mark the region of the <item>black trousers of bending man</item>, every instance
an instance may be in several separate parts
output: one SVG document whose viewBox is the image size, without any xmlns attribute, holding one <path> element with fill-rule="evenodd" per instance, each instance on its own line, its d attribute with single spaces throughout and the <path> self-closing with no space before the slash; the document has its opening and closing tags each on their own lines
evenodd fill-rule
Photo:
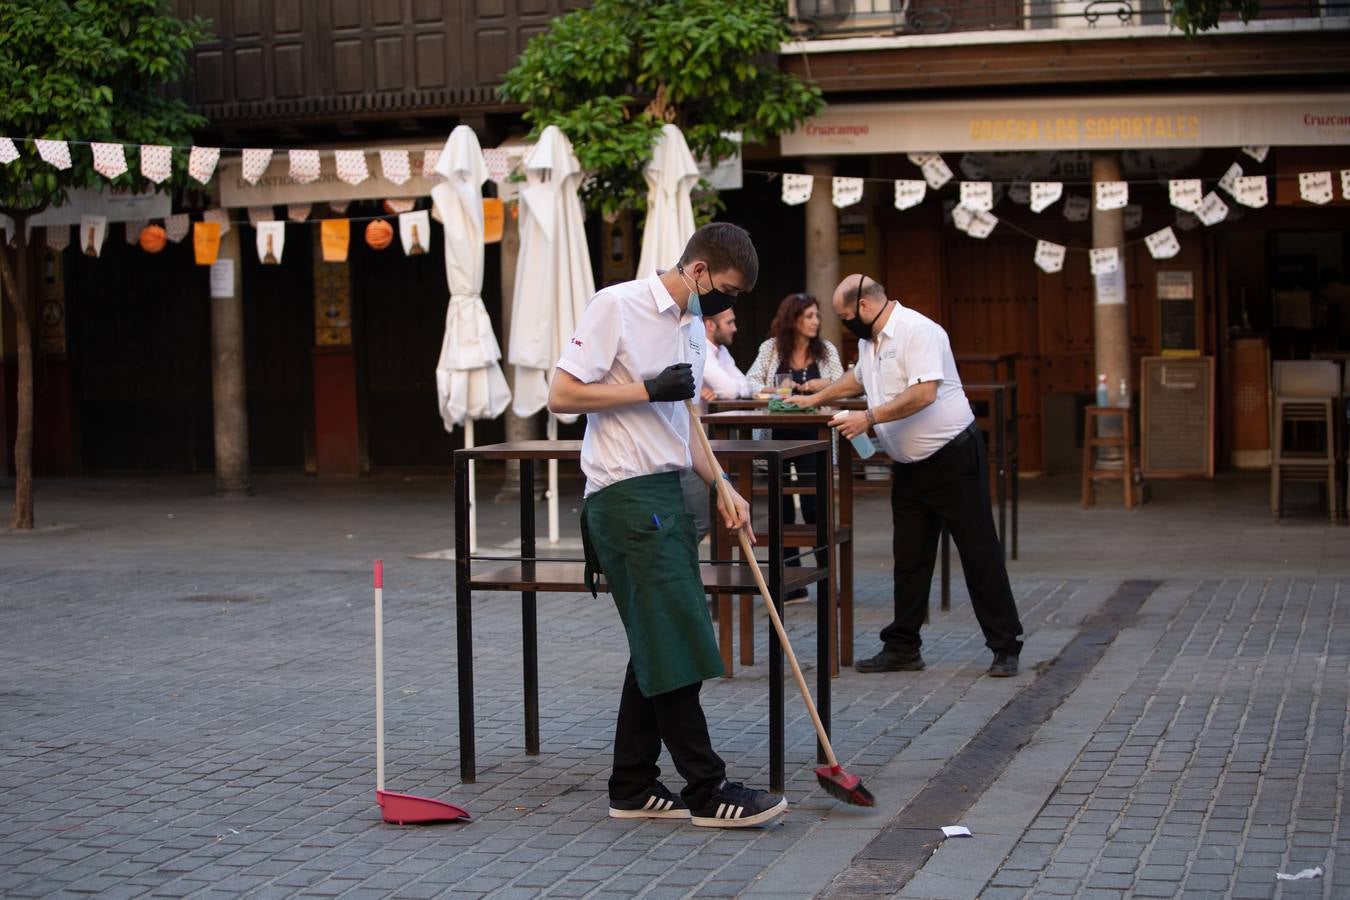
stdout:
<svg viewBox="0 0 1350 900">
<path fill-rule="evenodd" d="M 895 620 L 880 633 L 887 650 L 909 655 L 921 650 L 920 630 L 926 615 L 940 534 L 944 524 L 957 547 L 975 614 L 990 650 L 1020 654 L 1022 628 L 1009 583 L 1001 545 L 994 528 L 990 498 L 988 459 L 983 437 L 974 423 L 929 457 L 914 463 L 894 463 L 892 494 Z"/>
</svg>

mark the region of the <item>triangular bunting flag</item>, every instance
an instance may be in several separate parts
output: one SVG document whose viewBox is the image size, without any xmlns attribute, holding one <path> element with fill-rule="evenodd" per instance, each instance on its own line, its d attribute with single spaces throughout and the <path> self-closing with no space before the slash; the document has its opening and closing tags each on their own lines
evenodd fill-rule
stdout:
<svg viewBox="0 0 1350 900">
<path fill-rule="evenodd" d="M 165 219 L 165 230 L 167 239 L 174 243 L 180 243 L 187 235 L 191 226 L 190 216 L 185 213 L 171 215 Z"/>
<path fill-rule="evenodd" d="M 1123 216 L 1123 226 L 1126 231 L 1132 231 L 1138 228 L 1142 223 L 1142 217 L 1143 213 L 1142 208 L 1139 204 L 1128 204 L 1125 208 Z"/>
<path fill-rule="evenodd" d="M 402 244 L 405 255 L 414 256 L 426 254 L 430 233 L 429 215 L 426 209 L 414 212 L 407 212 L 399 214 L 399 227 Z"/>
<path fill-rule="evenodd" d="M 106 233 L 107 220 L 106 216 L 85 214 L 81 216 L 79 231 L 80 248 L 85 255 L 96 258 L 100 256 Z"/>
<path fill-rule="evenodd" d="M 435 178 L 439 177 L 436 171 L 436 166 L 439 159 L 440 151 L 439 147 L 426 150 L 423 154 L 423 158 L 421 170 L 421 176 L 424 178 Z"/>
<path fill-rule="evenodd" d="M 799 205 L 808 201 L 812 193 L 814 181 L 813 175 L 800 173 L 785 173 L 783 177 L 781 198 L 784 204 L 791 205 Z"/>
<path fill-rule="evenodd" d="M 287 205 L 287 218 L 291 221 L 299 223 L 307 221 L 312 211 L 312 204 L 308 203 L 295 203 Z"/>
<path fill-rule="evenodd" d="M 384 178 L 394 184 L 400 186 L 409 180 L 411 176 L 409 154 L 407 150 L 392 149 L 379 151 L 381 171 Z"/>
<path fill-rule="evenodd" d="M 1269 150 L 1269 146 L 1247 146 L 1242 148 L 1242 152 L 1254 159 L 1259 163 L 1264 162 L 1268 154 Z"/>
<path fill-rule="evenodd" d="M 509 151 L 505 148 L 489 148 L 482 151 L 489 178 L 496 183 L 501 184 L 510 176 L 511 160 Z"/>
<path fill-rule="evenodd" d="M 1343 199 L 1350 200 L 1350 169 L 1344 169 L 1340 171 L 1342 190 L 1342 195 Z"/>
<path fill-rule="evenodd" d="M 864 179 L 854 177 L 833 177 L 832 182 L 832 202 L 835 207 L 842 208 L 854 205 L 862 200 L 864 188 Z"/>
<path fill-rule="evenodd" d="M 1172 228 L 1167 226 L 1149 235 L 1145 239 L 1146 245 L 1153 259 L 1169 259 L 1175 257 L 1180 251 L 1180 245 Z"/>
<path fill-rule="evenodd" d="M 71 229 L 69 225 L 50 225 L 45 227 L 46 246 L 57 253 L 64 251 L 71 243 Z"/>
<path fill-rule="evenodd" d="M 1104 181 L 1095 183 L 1096 209 L 1104 211 L 1122 209 L 1128 204 L 1129 192 L 1128 183 L 1123 181 Z"/>
<path fill-rule="evenodd" d="M 1033 212 L 1040 213 L 1061 199 L 1063 191 L 1063 183 L 1056 181 L 1052 182 L 1031 182 L 1030 187 L 1030 207 Z"/>
<path fill-rule="evenodd" d="M 1098 275 L 1114 273 L 1119 268 L 1119 249 L 1115 247 L 1108 247 L 1104 248 L 1094 248 L 1090 250 L 1090 266 L 1091 274 Z"/>
<path fill-rule="evenodd" d="M 1244 173 L 1242 167 L 1238 162 L 1233 162 L 1218 183 L 1218 187 L 1223 190 L 1231 196 L 1235 197 L 1236 185 L 1237 179 L 1243 177 Z"/>
<path fill-rule="evenodd" d="M 209 182 L 218 163 L 220 152 L 219 148 L 193 146 L 190 150 L 189 156 L 188 169 L 190 175 L 201 184 L 205 184 Z"/>
<path fill-rule="evenodd" d="M 221 208 L 206 209 L 203 213 L 203 221 L 219 225 L 219 234 L 222 236 L 229 233 L 231 229 L 231 225 L 228 210 Z"/>
<path fill-rule="evenodd" d="M 365 150 L 339 150 L 334 153 L 337 178 L 352 186 L 358 185 L 369 178 L 369 172 Z"/>
<path fill-rule="evenodd" d="M 921 168 L 930 189 L 937 190 L 941 188 L 953 178 L 953 173 L 940 155 L 934 154 L 926 159 Z"/>
<path fill-rule="evenodd" d="M 348 219 L 328 219 L 321 222 L 321 241 L 322 259 L 326 262 L 338 263 L 347 260 L 350 238 L 350 223 Z"/>
<path fill-rule="evenodd" d="M 1030 185 L 1024 181 L 1013 182 L 1008 191 L 1009 198 L 1013 203 L 1024 206 L 1029 205 L 1031 198 Z"/>
<path fill-rule="evenodd" d="M 164 145 L 141 145 L 140 150 L 140 168 L 142 176 L 156 184 L 161 184 L 172 175 L 172 147 Z"/>
<path fill-rule="evenodd" d="M 256 244 L 259 261 L 265 265 L 279 265 L 283 255 L 285 240 L 285 223 L 278 221 L 264 221 L 257 224 Z"/>
<path fill-rule="evenodd" d="M 256 185 L 269 165 L 274 151 L 269 148 L 247 148 L 242 151 L 241 170 L 241 176 L 249 185 Z"/>
<path fill-rule="evenodd" d="M 200 266 L 208 266 L 213 264 L 217 259 L 221 237 L 220 223 L 204 221 L 193 223 L 193 242 L 195 263 Z"/>
<path fill-rule="evenodd" d="M 391 198 L 383 201 L 383 205 L 387 212 L 394 214 L 406 213 L 412 211 L 416 205 L 416 200 L 412 198 Z"/>
<path fill-rule="evenodd" d="M 1073 222 L 1079 222 L 1086 221 L 1090 215 L 1091 205 L 1086 197 L 1079 195 L 1071 195 L 1065 199 L 1063 206 L 1063 215 L 1066 220 Z"/>
<path fill-rule="evenodd" d="M 63 140 L 53 140 L 37 139 L 36 143 L 39 155 L 47 163 L 60 170 L 65 170 L 71 168 L 72 163 L 68 144 Z"/>
<path fill-rule="evenodd" d="M 299 184 L 307 184 L 316 181 L 320 175 L 321 167 L 319 151 L 310 149 L 294 149 L 288 151 L 289 165 L 289 176 L 292 181 Z"/>
<path fill-rule="evenodd" d="M 1323 205 L 1331 201 L 1334 197 L 1331 175 L 1330 171 L 1299 173 L 1299 179 L 1300 195 L 1303 200 L 1319 205 Z"/>
<path fill-rule="evenodd" d="M 1178 209 L 1189 212 L 1195 212 L 1199 210 L 1204 195 L 1202 183 L 1200 179 L 1169 180 L 1169 196 L 1171 204 Z"/>
<path fill-rule="evenodd" d="M 124 223 L 124 239 L 127 244 L 135 244 L 138 242 L 142 229 L 148 225 L 148 220 L 142 219 L 138 220 L 130 220 Z"/>
<path fill-rule="evenodd" d="M 927 185 L 924 180 L 895 180 L 894 185 L 894 205 L 896 209 L 903 210 L 912 208 L 920 204 L 926 195 Z"/>
<path fill-rule="evenodd" d="M 111 180 L 117 178 L 126 173 L 128 169 L 122 143 L 91 142 L 90 146 L 93 154 L 93 168 L 105 177 Z"/>
<path fill-rule="evenodd" d="M 1262 208 L 1268 204 L 1268 186 L 1266 176 L 1262 175 L 1244 176 L 1237 179 L 1234 189 L 1233 195 L 1238 203 L 1251 208 Z"/>
<path fill-rule="evenodd" d="M 1228 206 L 1214 190 L 1206 194 L 1196 215 L 1204 225 L 1209 226 L 1217 224 L 1227 217 L 1229 210 Z"/>
<path fill-rule="evenodd" d="M 997 225 L 999 220 L 990 212 L 979 210 L 973 213 L 966 231 L 970 236 L 979 239 L 984 239 L 991 233 Z"/>
<path fill-rule="evenodd" d="M 0 137 L 0 164 L 7 165 L 18 159 L 19 155 L 16 147 L 11 138 L 7 137 Z"/>
<path fill-rule="evenodd" d="M 986 175 L 986 168 L 984 163 L 978 156 L 968 153 L 962 156 L 959 166 L 963 174 L 968 180 L 977 182 L 985 179 Z"/>
<path fill-rule="evenodd" d="M 961 181 L 960 186 L 960 205 L 972 211 L 988 211 L 993 209 L 993 198 L 992 183 L 985 181 Z"/>
<path fill-rule="evenodd" d="M 344 214 L 347 210 L 350 204 L 350 200 L 332 200 L 328 201 L 329 208 L 334 212 L 340 214 Z"/>
<path fill-rule="evenodd" d="M 1043 240 L 1038 240 L 1036 247 L 1034 259 L 1036 265 L 1043 271 L 1049 274 L 1057 273 L 1062 270 L 1066 252 L 1065 246 Z"/>
<path fill-rule="evenodd" d="M 275 220 L 274 208 L 270 206 L 253 206 L 248 208 L 247 212 L 250 223 L 255 227 L 261 222 Z"/>
</svg>

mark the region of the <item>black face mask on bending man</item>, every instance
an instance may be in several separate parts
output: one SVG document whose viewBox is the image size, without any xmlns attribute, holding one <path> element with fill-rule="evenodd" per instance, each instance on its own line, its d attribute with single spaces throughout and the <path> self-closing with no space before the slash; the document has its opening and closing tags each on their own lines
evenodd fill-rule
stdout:
<svg viewBox="0 0 1350 900">
<path fill-rule="evenodd" d="M 865 276 L 860 274 L 855 297 L 855 316 L 846 320 L 841 320 L 841 324 L 846 327 L 860 340 L 871 340 L 873 336 L 873 327 L 885 309 L 885 305 L 873 316 L 871 321 L 864 324 L 861 318 L 861 311 L 860 306 Z"/>
<path fill-rule="evenodd" d="M 700 292 L 697 278 L 693 279 L 691 291 L 687 308 L 690 313 L 706 319 L 715 316 L 733 306 L 736 299 L 716 289 L 712 284 L 712 277 L 709 271 L 710 289 L 706 292 Z M 677 264 L 677 272 L 689 283 L 682 264 Z"/>
</svg>

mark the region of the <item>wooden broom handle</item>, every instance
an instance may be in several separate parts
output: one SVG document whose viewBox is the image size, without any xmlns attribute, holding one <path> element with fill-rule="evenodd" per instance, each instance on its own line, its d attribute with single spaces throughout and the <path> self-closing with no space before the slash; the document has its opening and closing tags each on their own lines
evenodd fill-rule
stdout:
<svg viewBox="0 0 1350 900">
<path fill-rule="evenodd" d="M 830 766 L 836 769 L 839 765 L 830 742 L 772 597 L 750 543 L 745 528 L 739 528 L 737 534 L 743 554 L 751 564 L 752 575 L 763 598 L 765 606 L 812 720 Z M 730 494 L 731 488 L 715 455 L 700 419 L 690 400 L 684 400 L 690 416 L 692 430 L 696 433 L 703 451 L 714 471 L 718 494 L 730 509 L 735 510 Z"/>
</svg>

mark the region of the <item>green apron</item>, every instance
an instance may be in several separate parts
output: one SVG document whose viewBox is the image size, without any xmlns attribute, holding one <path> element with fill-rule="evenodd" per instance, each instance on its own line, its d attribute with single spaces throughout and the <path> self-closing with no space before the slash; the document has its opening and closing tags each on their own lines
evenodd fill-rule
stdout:
<svg viewBox="0 0 1350 900">
<path fill-rule="evenodd" d="M 608 486 L 586 498 L 581 513 L 581 529 L 586 561 L 586 586 L 597 596 L 597 576 L 603 574 L 626 630 L 636 680 L 643 695 L 650 697 L 724 674 L 700 576 L 692 516 L 686 511 L 678 471 L 625 479 Z"/>
</svg>

